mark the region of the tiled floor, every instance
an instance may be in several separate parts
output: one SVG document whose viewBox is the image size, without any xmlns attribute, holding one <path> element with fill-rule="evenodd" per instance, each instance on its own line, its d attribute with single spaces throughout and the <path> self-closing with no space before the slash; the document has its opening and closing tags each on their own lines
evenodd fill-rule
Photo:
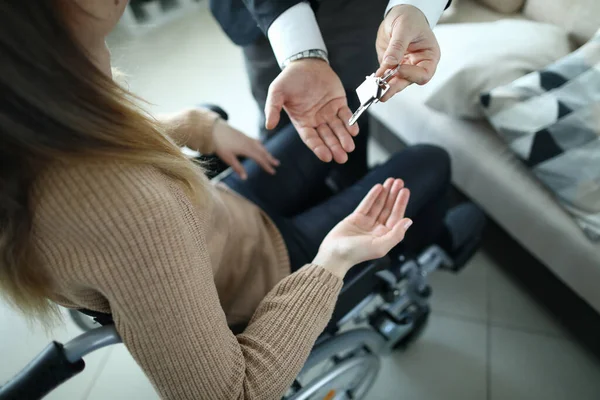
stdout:
<svg viewBox="0 0 600 400">
<path fill-rule="evenodd" d="M 385 359 L 378 381 L 368 398 L 374 400 L 568 400 L 600 400 L 600 363 L 589 355 L 518 285 L 481 250 L 459 276 L 438 272 L 432 278 L 434 293 L 432 300 L 433 314 L 428 328 L 420 339 L 405 352 L 395 353 Z M 126 75 L 131 89 L 152 103 L 150 110 L 168 111 L 200 102 L 213 102 L 221 105 L 231 113 L 231 123 L 251 135 L 256 135 L 257 111 L 251 98 L 240 52 L 222 34 L 205 9 L 201 7 L 165 25 L 148 28 L 144 34 L 132 38 L 119 31 L 110 40 L 115 63 Z M 48 397 L 55 400 L 154 399 L 158 397 L 123 345 L 96 353 L 87 360 L 88 367 L 84 372 Z M 39 328 L 30 329 L 25 321 L 5 306 L 0 305 L 0 381 L 7 379 L 43 348 L 53 338 L 64 340 L 77 334 L 77 329 L 68 319 L 64 328 L 46 334 Z M 384 153 L 373 145 L 372 155 L 381 159 Z"/>
</svg>

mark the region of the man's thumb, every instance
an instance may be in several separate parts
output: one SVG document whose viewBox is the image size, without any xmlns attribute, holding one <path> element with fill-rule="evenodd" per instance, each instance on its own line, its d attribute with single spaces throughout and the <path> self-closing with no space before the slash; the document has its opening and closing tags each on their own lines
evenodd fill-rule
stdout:
<svg viewBox="0 0 600 400">
<path fill-rule="evenodd" d="M 407 48 L 405 41 L 403 33 L 398 30 L 398 32 L 394 31 L 391 38 L 390 42 L 385 52 L 381 63 L 381 67 L 387 69 L 392 69 L 396 67 L 402 61 Z"/>
<path fill-rule="evenodd" d="M 279 122 L 280 118 L 280 114 L 282 110 L 284 102 L 284 96 L 280 93 L 274 91 L 270 87 L 267 97 L 265 105 L 265 127 L 270 130 L 275 128 Z"/>
</svg>

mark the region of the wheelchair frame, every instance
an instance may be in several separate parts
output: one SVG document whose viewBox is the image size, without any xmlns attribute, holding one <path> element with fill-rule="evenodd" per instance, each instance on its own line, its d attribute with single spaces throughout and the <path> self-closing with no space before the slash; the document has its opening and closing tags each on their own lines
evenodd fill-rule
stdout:
<svg viewBox="0 0 600 400">
<path fill-rule="evenodd" d="M 414 339 L 413 334 L 421 329 L 429 313 L 429 298 L 431 291 L 426 278 L 432 272 L 438 269 L 453 269 L 453 262 L 438 246 L 431 246 L 415 259 L 401 259 L 394 267 L 388 257 L 365 265 L 346 282 L 331 323 L 316 343 L 299 376 L 284 397 L 285 400 L 304 400 L 313 399 L 315 395 L 329 400 L 360 399 L 364 397 L 376 379 L 380 366 L 380 358 L 395 348 L 408 344 Z M 17 400 L 40 399 L 84 369 L 84 357 L 96 350 L 119 343 L 121 339 L 112 324 L 89 330 L 65 344 L 53 342 L 9 382 L 0 388 L 0 400 Z M 324 362 L 331 362 L 332 366 L 306 383 L 301 383 L 299 379 Z M 344 301 L 344 297 L 350 298 L 369 287 L 370 293 L 350 308 Z M 347 378 L 351 371 L 356 379 L 349 383 L 340 382 L 341 378 Z M 356 326 L 345 330 L 348 325 Z"/>
</svg>

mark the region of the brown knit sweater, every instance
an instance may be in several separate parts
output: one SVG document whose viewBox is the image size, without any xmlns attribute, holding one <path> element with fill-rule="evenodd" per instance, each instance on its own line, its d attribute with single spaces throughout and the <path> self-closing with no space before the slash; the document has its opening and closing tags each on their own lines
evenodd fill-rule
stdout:
<svg viewBox="0 0 600 400">
<path fill-rule="evenodd" d="M 261 210 L 241 197 L 208 184 L 214 200 L 196 208 L 177 184 L 154 168 L 115 163 L 90 163 L 73 166 L 54 166 L 39 177 L 33 191 L 33 244 L 38 256 L 51 278 L 55 301 L 68 307 L 80 307 L 113 314 L 116 326 L 125 344 L 164 399 L 279 399 L 293 381 L 307 357 L 314 342 L 329 320 L 341 285 L 341 280 L 319 266 L 309 265 L 290 276 L 286 249 L 277 229 Z M 251 317 L 251 321 L 244 333 L 234 337 L 227 323 Z"/>
</svg>

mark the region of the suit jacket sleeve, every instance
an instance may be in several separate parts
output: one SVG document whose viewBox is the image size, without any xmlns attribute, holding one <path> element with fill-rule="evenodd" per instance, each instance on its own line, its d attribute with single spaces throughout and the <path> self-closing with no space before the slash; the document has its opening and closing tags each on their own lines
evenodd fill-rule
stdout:
<svg viewBox="0 0 600 400">
<path fill-rule="evenodd" d="M 263 32 L 267 34 L 269 28 L 274 21 L 284 12 L 295 5 L 303 2 L 303 0 L 242 0 L 256 21 Z M 310 1 L 312 7 L 316 6 L 316 1 Z"/>
</svg>

